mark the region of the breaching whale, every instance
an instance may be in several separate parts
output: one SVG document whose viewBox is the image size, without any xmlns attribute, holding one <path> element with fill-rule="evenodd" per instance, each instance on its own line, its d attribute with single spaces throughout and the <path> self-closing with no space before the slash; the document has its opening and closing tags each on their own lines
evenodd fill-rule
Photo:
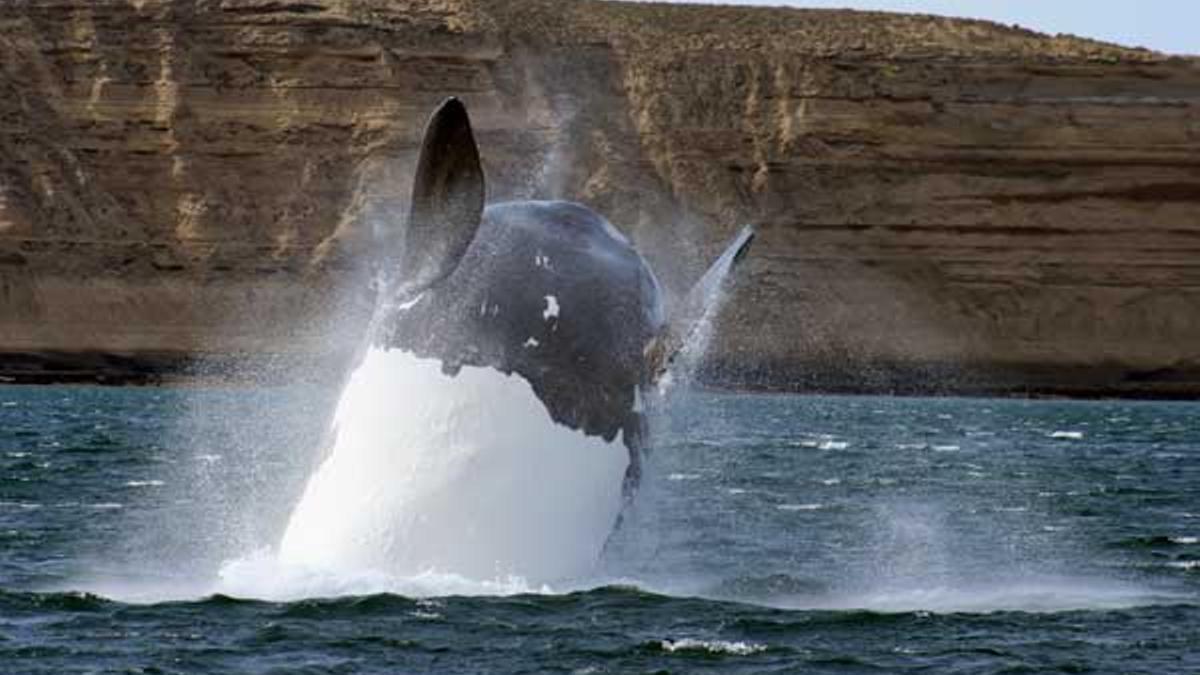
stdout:
<svg viewBox="0 0 1200 675">
<path fill-rule="evenodd" d="M 657 380 L 699 322 L 716 265 L 668 317 L 661 286 L 646 261 L 619 230 L 585 205 L 563 201 L 517 201 L 485 205 L 485 180 L 467 109 L 454 97 L 443 102 L 429 120 L 420 150 L 407 225 L 402 236 L 386 237 L 381 244 L 383 308 L 373 339 L 376 347 L 402 350 L 440 362 L 443 373 L 453 376 L 464 367 L 488 367 L 527 380 L 555 423 L 610 442 L 620 434 L 630 456 L 622 491 L 627 501 L 636 490 L 646 438 L 646 423 L 639 399 Z M 719 260 L 741 259 L 754 236 L 747 227 L 733 239 Z"/>
<path fill-rule="evenodd" d="M 453 98 L 443 103 L 428 121 L 415 174 L 409 220 L 376 239 L 377 298 L 360 363 L 349 375 L 331 422 L 328 450 L 292 513 L 278 548 L 278 560 L 309 575 L 375 579 L 378 571 L 394 579 L 427 579 L 430 574 L 496 582 L 511 577 L 540 582 L 577 578 L 593 565 L 636 492 L 648 442 L 644 406 L 672 358 L 706 322 L 714 292 L 753 236 L 744 229 L 685 298 L 667 312 L 659 281 L 629 240 L 601 216 L 579 204 L 557 201 L 529 201 L 486 204 L 484 176 L 466 108 Z"/>
</svg>

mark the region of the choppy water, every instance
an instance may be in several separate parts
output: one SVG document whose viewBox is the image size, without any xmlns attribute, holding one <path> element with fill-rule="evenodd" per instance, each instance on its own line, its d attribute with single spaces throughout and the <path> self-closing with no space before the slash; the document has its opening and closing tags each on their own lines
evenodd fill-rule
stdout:
<svg viewBox="0 0 1200 675">
<path fill-rule="evenodd" d="M 280 537 L 314 467 L 333 403 L 330 393 L 311 390 L 185 390 L 0 387 L 0 673 L 535 672 L 1200 672 L 1200 404 L 692 395 L 662 421 L 643 497 L 594 570 L 580 578 L 546 585 L 507 575 L 477 580 L 431 573 L 398 580 L 355 575 L 284 578 L 254 562 Z"/>
</svg>

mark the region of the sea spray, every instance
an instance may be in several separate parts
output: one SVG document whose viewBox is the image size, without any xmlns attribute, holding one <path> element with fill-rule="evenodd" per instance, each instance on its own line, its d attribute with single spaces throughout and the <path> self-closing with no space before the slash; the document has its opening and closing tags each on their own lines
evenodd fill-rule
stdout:
<svg viewBox="0 0 1200 675">
<path fill-rule="evenodd" d="M 596 564 L 624 505 L 620 489 L 629 458 L 620 436 L 610 443 L 555 424 L 527 380 L 489 368 L 467 367 L 450 376 L 439 361 L 380 346 L 396 314 L 408 311 L 420 298 L 400 302 L 381 276 L 376 309 L 362 339 L 358 363 L 344 385 L 320 460 L 277 540 L 226 559 L 216 591 L 244 595 L 279 597 L 385 591 L 410 592 L 412 580 L 458 579 L 483 593 L 529 591 L 530 585 L 584 578 L 595 573 Z M 696 285 L 676 314 L 674 344 L 679 356 L 670 363 L 662 386 L 641 401 L 653 429 L 669 416 L 670 402 L 686 391 L 709 343 L 731 268 L 753 234 L 747 227 Z M 444 584 L 439 582 L 425 591 L 436 595 Z"/>
<path fill-rule="evenodd" d="M 678 350 L 671 360 L 666 371 L 659 380 L 657 405 L 661 408 L 667 407 L 672 391 L 686 392 L 710 346 L 715 327 L 715 322 L 725 301 L 728 278 L 734 264 L 745 251 L 748 241 L 754 237 L 754 229 L 747 225 L 693 287 L 679 309 L 675 309 L 675 323 L 688 325 L 687 333 L 670 336 L 675 343 L 671 347 Z M 678 321 L 681 315 L 687 321 Z"/>
<path fill-rule="evenodd" d="M 606 544 L 603 570 L 610 578 L 625 579 L 655 580 L 657 585 L 675 586 L 680 581 L 677 577 L 684 561 L 676 560 L 664 561 L 661 556 L 664 546 L 680 535 L 662 521 L 659 506 L 661 500 L 668 499 L 665 486 L 675 476 L 689 476 L 688 454 L 662 447 L 666 438 L 672 438 L 678 412 L 690 405 L 689 394 L 693 389 L 696 374 L 710 346 L 718 317 L 728 296 L 728 280 L 734 264 L 755 231 L 747 225 L 692 289 L 675 312 L 691 318 L 688 332 L 673 337 L 677 351 L 657 383 L 640 402 L 646 416 L 649 432 L 648 455 L 643 464 L 643 480 L 637 499 L 622 515 L 622 526 Z M 663 571 L 669 571 L 669 580 L 663 578 Z"/>
<path fill-rule="evenodd" d="M 309 483 L 278 545 L 278 563 L 289 567 L 357 575 L 378 573 L 409 580 L 415 575 L 448 574 L 478 581 L 514 579 L 535 583 L 575 579 L 591 574 L 622 507 L 620 485 L 629 459 L 619 436 L 610 443 L 555 424 L 526 380 L 488 368 L 466 367 L 453 376 L 444 373 L 438 361 L 371 345 L 347 383 L 334 416 L 332 449 Z M 743 245 L 753 234 L 748 227 L 696 285 L 684 309 L 692 319 L 668 378 L 686 386 L 712 337 L 713 321 L 723 299 L 725 281 Z M 381 305 L 369 329 L 368 345 L 392 313 L 407 311 L 406 305 Z M 657 416 L 667 404 L 666 387 L 649 404 Z"/>
</svg>

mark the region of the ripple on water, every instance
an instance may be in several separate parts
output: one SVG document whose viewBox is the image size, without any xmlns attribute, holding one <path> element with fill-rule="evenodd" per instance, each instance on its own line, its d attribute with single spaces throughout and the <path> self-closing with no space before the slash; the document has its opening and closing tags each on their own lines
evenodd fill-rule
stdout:
<svg viewBox="0 0 1200 675">
<path fill-rule="evenodd" d="M 1115 541 L 1111 545 L 1118 548 L 1143 549 L 1180 548 L 1200 544 L 1200 537 L 1190 536 L 1148 535 L 1129 537 Z"/>
</svg>

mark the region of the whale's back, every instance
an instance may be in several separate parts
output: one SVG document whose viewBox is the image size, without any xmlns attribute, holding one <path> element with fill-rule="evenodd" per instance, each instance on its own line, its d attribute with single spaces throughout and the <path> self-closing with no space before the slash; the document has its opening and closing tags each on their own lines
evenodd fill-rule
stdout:
<svg viewBox="0 0 1200 675">
<path fill-rule="evenodd" d="M 418 347 L 417 352 L 440 358 L 450 371 L 464 365 L 491 366 L 503 372 L 515 372 L 530 382 L 556 422 L 610 439 L 623 430 L 632 434 L 635 389 L 646 380 L 645 348 L 663 328 L 664 316 L 659 285 L 652 272 L 624 235 L 598 214 L 579 204 L 554 200 L 498 203 L 485 209 L 477 234 L 453 274 L 433 288 L 400 318 L 395 343 Z"/>
</svg>

